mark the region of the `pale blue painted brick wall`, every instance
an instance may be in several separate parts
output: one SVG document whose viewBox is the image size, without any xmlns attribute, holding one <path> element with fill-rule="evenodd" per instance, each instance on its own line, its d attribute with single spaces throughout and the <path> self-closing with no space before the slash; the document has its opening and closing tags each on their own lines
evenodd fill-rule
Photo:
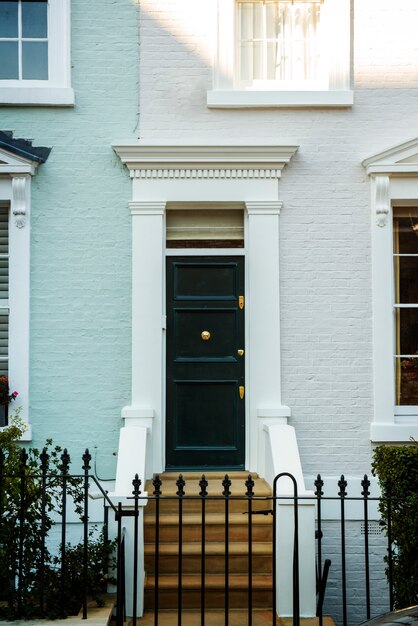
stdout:
<svg viewBox="0 0 418 626">
<path fill-rule="evenodd" d="M 0 108 L 0 128 L 14 130 L 16 137 L 32 137 L 34 144 L 53 147 L 49 159 L 33 180 L 32 203 L 31 346 L 30 416 L 34 435 L 33 444 L 41 446 L 47 436 L 68 447 L 75 456 L 86 446 L 97 453 L 97 471 L 104 478 L 112 477 L 116 469 L 113 453 L 117 449 L 121 407 L 130 401 L 131 320 L 131 224 L 127 203 L 131 194 L 129 175 L 111 149 L 112 142 L 134 140 L 138 109 L 138 55 L 137 4 L 132 0 L 102 0 L 95 2 L 72 0 L 72 81 L 76 96 L 76 107 L 67 109 L 49 108 Z"/>
</svg>

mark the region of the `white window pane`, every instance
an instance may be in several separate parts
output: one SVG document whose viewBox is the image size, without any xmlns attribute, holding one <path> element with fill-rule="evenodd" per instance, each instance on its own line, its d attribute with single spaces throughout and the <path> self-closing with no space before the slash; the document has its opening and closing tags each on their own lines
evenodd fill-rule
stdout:
<svg viewBox="0 0 418 626">
<path fill-rule="evenodd" d="M 254 5 L 253 18 L 253 37 L 256 39 L 264 39 L 265 35 L 264 29 L 263 24 L 264 26 L 264 20 L 263 16 L 264 8 L 262 3 L 257 3 Z"/>
<path fill-rule="evenodd" d="M 0 79 L 19 79 L 18 51 L 18 43 L 9 41 L 0 41 Z"/>
<path fill-rule="evenodd" d="M 278 46 L 277 42 L 267 43 L 267 79 L 272 80 L 277 79 L 278 65 L 278 60 L 280 65 L 280 59 L 278 59 Z"/>
<path fill-rule="evenodd" d="M 266 5 L 266 33 L 267 39 L 277 39 L 278 35 L 279 7 L 277 3 L 271 3 Z"/>
<path fill-rule="evenodd" d="M 240 13 L 240 37 L 241 41 L 247 41 L 253 39 L 253 5 L 250 3 L 244 3 L 239 5 Z"/>
<path fill-rule="evenodd" d="M 22 75 L 23 79 L 42 80 L 48 80 L 48 44 L 45 42 L 22 42 Z"/>
<path fill-rule="evenodd" d="M 418 304 L 418 257 L 414 256 L 402 256 L 400 257 L 395 257 L 395 302 L 398 304 Z"/>
<path fill-rule="evenodd" d="M 248 43 L 242 43 L 240 51 L 240 79 L 245 81 L 249 81 L 253 80 L 253 43 L 252 42 Z"/>
<path fill-rule="evenodd" d="M 418 358 L 395 358 L 396 384 L 396 405 L 418 405 Z"/>
<path fill-rule="evenodd" d="M 18 37 L 18 2 L 4 2 L 0 1 L 0 38 Z"/>
<path fill-rule="evenodd" d="M 401 309 L 397 309 L 396 313 L 399 321 L 399 341 L 398 354 L 403 355 L 413 355 L 418 353 L 418 309 L 412 308 L 403 308 Z M 414 292 L 418 291 L 416 287 Z"/>
<path fill-rule="evenodd" d="M 22 1 L 22 36 L 25 38 L 47 38 L 47 2 L 38 2 L 34 1 L 32 2 Z"/>
<path fill-rule="evenodd" d="M 400 254 L 418 254 L 418 210 L 415 208 L 394 208 L 394 250 Z"/>
<path fill-rule="evenodd" d="M 263 55 L 263 47 L 264 47 L 262 42 L 254 42 L 253 47 L 253 80 L 261 80 L 265 78 L 264 70 Z"/>
</svg>

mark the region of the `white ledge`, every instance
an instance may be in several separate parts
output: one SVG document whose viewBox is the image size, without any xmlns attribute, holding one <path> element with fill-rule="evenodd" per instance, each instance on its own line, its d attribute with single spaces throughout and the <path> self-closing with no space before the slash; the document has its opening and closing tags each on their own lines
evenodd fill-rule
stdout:
<svg viewBox="0 0 418 626">
<path fill-rule="evenodd" d="M 121 415 L 122 418 L 132 418 L 136 419 L 153 418 L 155 417 L 155 413 L 154 409 L 150 408 L 144 408 L 132 406 L 126 406 L 122 408 Z"/>
<path fill-rule="evenodd" d="M 353 105 L 353 91 L 349 90 L 319 91 L 256 91 L 248 90 L 244 91 L 238 90 L 218 90 L 207 92 L 207 106 L 210 108 L 269 108 L 292 107 L 349 107 Z"/>
<path fill-rule="evenodd" d="M 377 422 L 371 424 L 370 438 L 372 442 L 402 442 L 407 443 L 411 441 L 411 438 L 418 440 L 418 422 L 414 424 L 408 423 L 409 424 L 391 423 L 393 424 L 385 423 L 375 423 Z"/>
<path fill-rule="evenodd" d="M 257 417 L 262 419 L 264 418 L 273 419 L 282 418 L 286 418 L 291 416 L 291 409 L 287 406 L 283 405 L 276 408 L 261 408 L 257 409 Z"/>
<path fill-rule="evenodd" d="M 16 105 L 25 106 L 74 106 L 75 100 L 74 91 L 72 88 L 60 87 L 0 87 L 0 106 Z"/>
<path fill-rule="evenodd" d="M 20 441 L 24 442 L 28 441 L 32 441 L 32 428 L 30 424 L 26 422 L 24 422 L 25 427 L 25 431 L 21 434 Z M 9 427 L 10 426 L 6 426 L 4 427 L 0 427 L 0 432 L 6 432 Z"/>
</svg>

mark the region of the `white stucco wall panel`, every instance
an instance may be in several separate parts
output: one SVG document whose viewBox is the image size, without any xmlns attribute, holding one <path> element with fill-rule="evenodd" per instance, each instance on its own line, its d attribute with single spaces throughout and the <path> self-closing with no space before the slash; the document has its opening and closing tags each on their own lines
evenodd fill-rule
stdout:
<svg viewBox="0 0 418 626">
<path fill-rule="evenodd" d="M 280 218 L 280 268 L 282 400 L 292 411 L 290 422 L 296 428 L 304 472 L 335 473 L 341 471 L 359 473 L 370 470 L 370 423 L 373 418 L 370 202 L 369 180 L 361 164 L 362 159 L 369 154 L 410 138 L 418 123 L 418 45 L 414 30 L 418 17 L 418 4 L 413 0 L 402 0 L 394 6 L 389 0 L 353 1 L 353 81 L 355 89 L 354 107 L 345 109 L 245 109 L 237 110 L 207 109 L 206 92 L 212 88 L 211 48 L 214 42 L 216 1 L 174 0 L 144 0 L 141 4 L 140 141 L 191 142 L 225 141 L 255 143 L 299 144 L 299 151 L 285 169 L 279 182 L 279 197 L 284 203 Z"/>
</svg>

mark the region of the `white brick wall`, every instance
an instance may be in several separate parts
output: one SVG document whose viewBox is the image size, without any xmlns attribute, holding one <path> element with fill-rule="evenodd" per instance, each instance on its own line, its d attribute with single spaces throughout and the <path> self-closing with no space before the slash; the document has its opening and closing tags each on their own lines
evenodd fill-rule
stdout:
<svg viewBox="0 0 418 626">
<path fill-rule="evenodd" d="M 418 19 L 418 3 L 414 0 L 401 0 L 395 4 L 386 0 L 354 0 L 353 5 L 353 70 L 356 103 L 349 109 L 331 109 L 211 110 L 206 107 L 206 92 L 212 84 L 211 53 L 215 21 L 216 0 L 141 0 L 140 140 L 187 141 L 276 142 L 280 144 L 300 144 L 300 150 L 284 172 L 279 187 L 279 194 L 284 203 L 281 219 L 282 401 L 293 409 L 291 422 L 296 428 L 305 472 L 360 474 L 369 470 L 370 455 L 369 424 L 373 413 L 372 396 L 369 181 L 361 165 L 362 159 L 375 152 L 412 137 L 418 124 L 418 41 L 415 30 Z"/>
</svg>

